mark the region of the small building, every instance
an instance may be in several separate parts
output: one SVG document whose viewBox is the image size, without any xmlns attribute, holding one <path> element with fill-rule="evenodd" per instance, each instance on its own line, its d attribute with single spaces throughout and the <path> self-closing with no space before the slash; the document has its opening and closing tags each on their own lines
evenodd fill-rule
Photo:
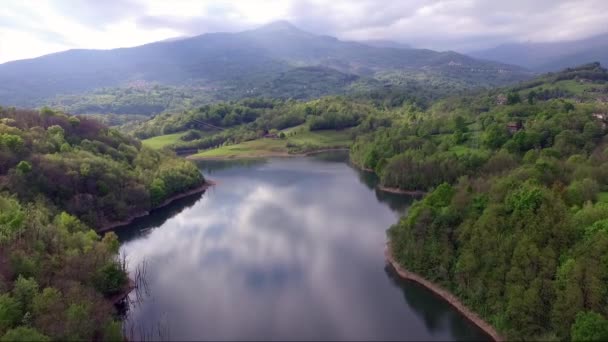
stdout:
<svg viewBox="0 0 608 342">
<path fill-rule="evenodd" d="M 603 129 L 605 129 L 607 126 L 608 118 L 608 114 L 606 113 L 593 113 L 592 115 L 600 124 Z"/>
<path fill-rule="evenodd" d="M 507 128 L 510 133 L 513 134 L 523 129 L 523 125 L 521 121 L 517 121 L 515 122 L 511 122 L 507 124 Z"/>
<path fill-rule="evenodd" d="M 505 105 L 507 102 L 507 97 L 503 94 L 499 94 L 496 98 L 496 104 L 499 105 Z"/>
</svg>

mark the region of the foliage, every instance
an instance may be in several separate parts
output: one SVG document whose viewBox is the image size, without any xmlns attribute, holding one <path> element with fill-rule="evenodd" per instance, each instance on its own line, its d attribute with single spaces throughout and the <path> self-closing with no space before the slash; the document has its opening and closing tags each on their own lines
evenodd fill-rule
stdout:
<svg viewBox="0 0 608 342">
<path fill-rule="evenodd" d="M 2 336 L 1 341 L 20 341 L 27 342 L 36 341 L 43 342 L 50 341 L 51 339 L 32 328 L 22 327 L 17 327 L 19 328 L 12 329 L 7 332 Z"/>
<path fill-rule="evenodd" d="M 102 337 L 111 340 L 122 340 L 120 325 L 114 319 L 115 310 L 107 297 L 117 294 L 125 288 L 128 280 L 124 269 L 117 259 L 119 243 L 115 234 L 109 233 L 101 239 L 92 228 L 98 228 L 106 224 L 127 218 L 135 213 L 149 210 L 169 197 L 200 185 L 204 180 L 196 166 L 165 151 L 157 151 L 144 147 L 136 140 L 107 127 L 88 117 L 74 117 L 45 108 L 39 112 L 9 108 L 0 110 L 0 258 L 3 262 L 0 268 L 0 340 L 94 340 Z M 159 181 L 164 185 L 159 194 L 154 187 Z"/>
<path fill-rule="evenodd" d="M 592 312 L 581 312 L 577 314 L 575 322 L 572 327 L 571 337 L 573 341 L 606 341 L 608 338 L 608 320 L 598 313 Z"/>
<path fill-rule="evenodd" d="M 413 113 L 400 125 L 359 137 L 350 152 L 354 163 L 378 172 L 383 185 L 410 190 L 431 190 L 429 194 L 410 208 L 407 216 L 388 230 L 390 242 L 396 257 L 406 268 L 448 288 L 510 339 L 543 339 L 549 336 L 564 340 L 605 340 L 608 319 L 605 302 L 608 288 L 608 209 L 604 203 L 598 203 L 598 194 L 608 182 L 607 130 L 591 114 L 607 110 L 602 104 L 593 102 L 574 103 L 536 97 L 533 101 L 508 101 L 506 105 L 493 101 L 495 92 L 473 98 L 462 97 L 436 104 L 423 116 Z M 507 125 L 520 121 L 518 131 L 507 131 Z M 461 132 L 465 140 L 454 140 L 454 132 Z"/>
<path fill-rule="evenodd" d="M 0 147 L 0 175 L 5 181 L 0 183 L 0 190 L 7 190 L 15 194 L 18 200 L 25 202 L 33 201 L 40 194 L 46 195 L 53 204 L 92 226 L 100 227 L 112 222 L 124 220 L 135 213 L 147 211 L 170 196 L 200 185 L 203 180 L 202 175 L 194 165 L 176 158 L 167 152 L 149 150 L 137 141 L 86 117 L 75 118 L 46 108 L 43 116 L 36 112 L 23 110 L 13 111 L 5 110 L 0 113 L 0 118 L 10 119 L 11 125 L 0 124 L 0 133 L 18 136 L 23 143 L 20 149 Z M 153 183 L 157 178 L 170 185 L 158 196 L 152 199 Z M 0 218 L 0 235 L 11 234 L 9 218 Z M 9 206 L 8 202 L 2 202 L 0 206 Z M 10 220 L 19 220 L 17 215 Z"/>
</svg>

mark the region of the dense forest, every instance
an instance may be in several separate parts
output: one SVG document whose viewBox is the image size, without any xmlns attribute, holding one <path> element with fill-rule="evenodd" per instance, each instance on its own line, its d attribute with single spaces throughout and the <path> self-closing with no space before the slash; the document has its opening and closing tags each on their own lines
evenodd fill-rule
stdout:
<svg viewBox="0 0 608 342">
<path fill-rule="evenodd" d="M 607 133 L 608 105 L 599 99 L 607 89 L 608 73 L 596 63 L 543 77 L 530 84 L 489 92 L 484 95 L 456 97 L 440 101 L 425 111 L 412 110 L 395 125 L 359 137 L 350 152 L 353 162 L 378 174 L 383 186 L 409 190 L 431 191 L 426 197 L 412 206 L 407 216 L 389 230 L 390 243 L 397 260 L 407 268 L 449 289 L 510 339 L 608 340 L 608 232 L 606 223 L 608 219 L 608 137 Z M 565 88 L 543 98 L 543 88 L 558 89 L 561 84 Z"/>
<path fill-rule="evenodd" d="M 0 334 L 6 339 L 73 339 L 114 338 L 121 332 L 106 298 L 123 289 L 127 278 L 115 254 L 119 243 L 111 232 L 102 239 L 92 230 L 150 210 L 171 196 L 201 186 L 205 180 L 194 164 L 176 157 L 172 151 L 199 151 L 269 137 L 282 140 L 288 134 L 335 131 L 349 134 L 351 162 L 357 166 L 378 174 L 381 188 L 427 192 L 388 233 L 393 252 L 402 265 L 450 290 L 510 339 L 608 340 L 608 185 L 608 72 L 596 63 L 553 73 L 510 87 L 461 93 L 445 91 L 451 85 L 409 83 L 409 94 L 394 87 L 309 100 L 256 97 L 209 104 L 185 105 L 179 114 L 163 113 L 139 122 L 116 116 L 105 118 L 130 134 L 108 127 L 90 116 L 72 116 L 45 107 L 39 111 L 0 109 L 0 251 L 0 285 Z M 164 148 L 150 149 L 137 140 L 174 134 L 176 139 Z M 315 146 L 289 146 L 291 151 L 309 151 Z"/>
<path fill-rule="evenodd" d="M 166 152 L 153 151 L 141 146 L 140 142 L 89 118 L 71 116 L 45 108 L 41 112 L 0 107 L 0 340 L 122 340 L 122 328 L 110 298 L 125 290 L 127 279 L 123 263 L 117 257 L 119 243 L 115 234 L 107 233 L 101 239 L 94 229 L 150 209 L 172 195 L 201 185 L 204 180 L 197 167 Z"/>
</svg>

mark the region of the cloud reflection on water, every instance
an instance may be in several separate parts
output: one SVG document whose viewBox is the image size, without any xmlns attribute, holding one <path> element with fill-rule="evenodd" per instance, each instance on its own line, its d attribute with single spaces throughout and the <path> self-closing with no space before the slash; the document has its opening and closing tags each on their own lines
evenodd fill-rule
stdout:
<svg viewBox="0 0 608 342">
<path fill-rule="evenodd" d="M 122 247 L 133 268 L 146 259 L 148 263 L 151 298 L 130 311 L 130 320 L 139 324 L 155 324 L 160 320 L 166 320 L 174 339 L 334 339 L 404 338 L 404 329 L 411 338 L 429 338 L 424 322 L 404 306 L 399 294 L 384 274 L 382 254 L 386 227 L 396 221 L 396 215 L 385 205 L 379 202 L 368 188 L 361 183 L 354 171 L 344 164 L 314 162 L 309 159 L 279 160 L 245 169 L 226 169 L 214 174 L 220 185 L 207 193 L 192 207 L 169 219 L 144 237 L 125 242 Z M 404 320 L 393 313 L 411 316 L 405 328 L 394 329 Z M 448 332 L 439 332 L 436 338 L 449 337 Z"/>
</svg>

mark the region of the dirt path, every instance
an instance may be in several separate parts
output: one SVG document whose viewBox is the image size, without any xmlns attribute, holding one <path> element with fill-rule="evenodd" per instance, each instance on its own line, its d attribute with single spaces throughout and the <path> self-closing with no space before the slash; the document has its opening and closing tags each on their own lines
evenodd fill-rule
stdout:
<svg viewBox="0 0 608 342">
<path fill-rule="evenodd" d="M 450 292 L 431 282 L 417 274 L 408 271 L 399 264 L 393 257 L 389 243 L 386 245 L 385 255 L 387 262 L 391 264 L 396 271 L 402 278 L 413 281 L 425 287 L 450 304 L 469 320 L 481 329 L 495 341 L 500 342 L 504 341 L 500 334 L 488 323 L 471 310 L 465 305 L 455 296 Z"/>
</svg>

